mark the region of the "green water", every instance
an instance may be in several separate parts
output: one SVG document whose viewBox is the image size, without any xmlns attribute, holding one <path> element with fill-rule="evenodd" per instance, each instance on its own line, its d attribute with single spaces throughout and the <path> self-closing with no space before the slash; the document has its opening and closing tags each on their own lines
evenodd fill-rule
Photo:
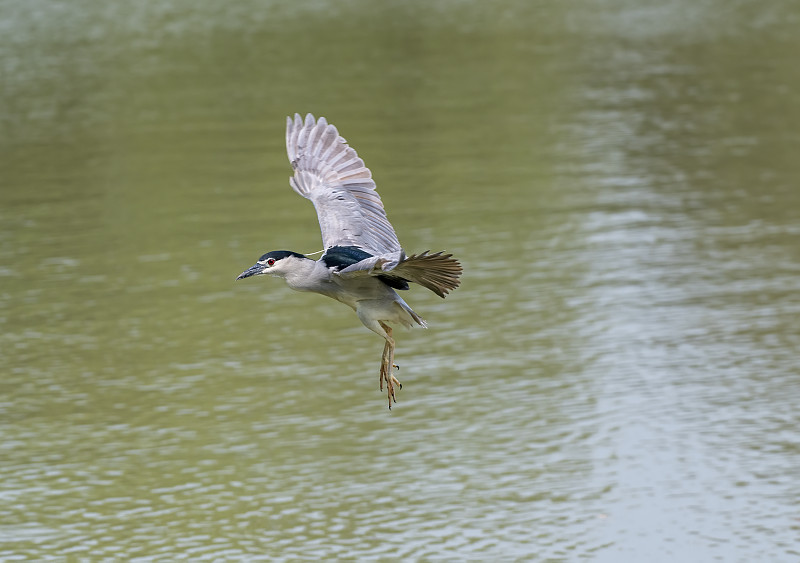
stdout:
<svg viewBox="0 0 800 563">
<path fill-rule="evenodd" d="M 0 559 L 219 560 L 288 559 L 694 561 L 787 561 L 798 557 L 800 482 L 800 186 L 800 7 L 790 1 L 428 2 L 163 2 L 0 0 Z M 314 208 L 290 189 L 284 143 L 285 115 L 310 111 L 330 119 L 370 166 L 400 240 L 408 251 L 448 249 L 464 264 L 463 286 L 444 301 L 420 287 L 404 296 L 431 328 L 397 333 L 402 390 L 391 413 L 377 387 L 382 341 L 362 327 L 351 310 L 323 297 L 290 292 L 278 279 L 233 279 L 268 249 L 314 252 L 321 246 Z"/>
</svg>

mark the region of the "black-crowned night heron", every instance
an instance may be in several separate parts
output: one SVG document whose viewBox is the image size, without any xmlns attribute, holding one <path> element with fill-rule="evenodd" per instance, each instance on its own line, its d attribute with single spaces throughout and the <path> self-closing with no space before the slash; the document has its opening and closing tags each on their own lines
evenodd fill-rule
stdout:
<svg viewBox="0 0 800 563">
<path fill-rule="evenodd" d="M 296 113 L 294 119 L 287 118 L 286 141 L 288 156 L 295 173 L 289 183 L 297 193 L 312 201 L 317 213 L 325 251 L 317 262 L 300 253 L 283 250 L 267 252 L 250 268 L 239 275 L 236 280 L 265 274 L 284 278 L 291 289 L 318 293 L 335 299 L 351 307 L 365 326 L 385 339 L 379 378 L 380 390 L 386 382 L 390 410 L 395 397 L 395 386 L 402 387 L 393 374 L 395 343 L 389 323 L 398 323 L 410 328 L 415 323 L 425 328 L 426 324 L 394 290 L 408 290 L 410 282 L 422 285 L 443 298 L 450 291 L 458 287 L 462 268 L 451 254 L 425 252 L 406 256 L 386 215 L 370 171 L 333 125 L 323 117 L 316 121 L 310 113 L 303 119 Z"/>
</svg>

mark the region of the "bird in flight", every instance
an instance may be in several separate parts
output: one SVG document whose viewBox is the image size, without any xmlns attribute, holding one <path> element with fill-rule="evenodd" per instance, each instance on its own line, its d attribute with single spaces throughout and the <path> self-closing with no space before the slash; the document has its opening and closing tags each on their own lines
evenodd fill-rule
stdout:
<svg viewBox="0 0 800 563">
<path fill-rule="evenodd" d="M 460 284 L 461 265 L 452 255 L 441 252 L 406 255 L 388 219 L 371 173 L 357 153 L 323 116 L 316 120 L 310 113 L 304 118 L 296 114 L 287 119 L 286 142 L 288 157 L 294 172 L 289 184 L 300 195 L 312 201 L 317 213 L 324 246 L 322 257 L 315 261 L 300 253 L 284 250 L 271 251 L 262 255 L 254 265 L 240 274 L 236 280 L 258 275 L 269 275 L 283 278 L 291 289 L 325 295 L 351 307 L 364 325 L 385 340 L 379 373 L 380 390 L 386 383 L 389 407 L 396 401 L 395 387 L 403 387 L 393 374 L 395 345 L 390 323 L 410 327 L 415 324 L 427 328 L 426 323 L 394 290 L 409 290 L 409 283 L 418 283 L 443 298 Z"/>
</svg>

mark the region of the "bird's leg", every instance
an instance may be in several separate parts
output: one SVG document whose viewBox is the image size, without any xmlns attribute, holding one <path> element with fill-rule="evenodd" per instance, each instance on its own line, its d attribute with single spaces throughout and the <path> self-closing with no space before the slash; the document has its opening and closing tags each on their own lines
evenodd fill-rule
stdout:
<svg viewBox="0 0 800 563">
<path fill-rule="evenodd" d="M 383 381 L 385 380 L 387 384 L 387 393 L 390 410 L 392 402 L 396 402 L 394 387 L 396 385 L 401 389 L 402 385 L 392 373 L 394 365 L 394 356 L 395 344 L 392 335 L 392 331 L 391 327 L 381 322 L 381 326 L 387 334 L 386 342 L 382 358 L 380 373 L 380 389 L 383 390 Z"/>
<path fill-rule="evenodd" d="M 392 373 L 392 368 L 400 369 L 398 365 L 394 364 L 394 358 L 395 344 L 393 339 L 389 346 L 389 355 L 387 363 L 387 367 L 389 372 L 390 379 L 392 383 L 402 389 L 402 385 L 396 377 Z"/>
<path fill-rule="evenodd" d="M 390 341 L 386 340 L 382 356 L 380 371 L 379 376 L 379 382 L 380 390 L 383 391 L 383 383 L 385 376 L 386 372 L 386 368 L 387 358 L 389 346 L 389 342 Z"/>
</svg>

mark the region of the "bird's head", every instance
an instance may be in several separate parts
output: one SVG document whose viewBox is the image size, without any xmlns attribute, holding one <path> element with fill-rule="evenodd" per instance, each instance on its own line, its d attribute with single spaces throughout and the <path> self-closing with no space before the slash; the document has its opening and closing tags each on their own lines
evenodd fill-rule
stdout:
<svg viewBox="0 0 800 563">
<path fill-rule="evenodd" d="M 256 275 L 261 275 L 265 274 L 275 276 L 286 277 L 287 274 L 291 273 L 301 260 L 308 260 L 304 255 L 295 252 L 283 250 L 269 252 L 261 256 L 253 266 L 243 272 L 236 278 L 237 280 Z"/>
</svg>

